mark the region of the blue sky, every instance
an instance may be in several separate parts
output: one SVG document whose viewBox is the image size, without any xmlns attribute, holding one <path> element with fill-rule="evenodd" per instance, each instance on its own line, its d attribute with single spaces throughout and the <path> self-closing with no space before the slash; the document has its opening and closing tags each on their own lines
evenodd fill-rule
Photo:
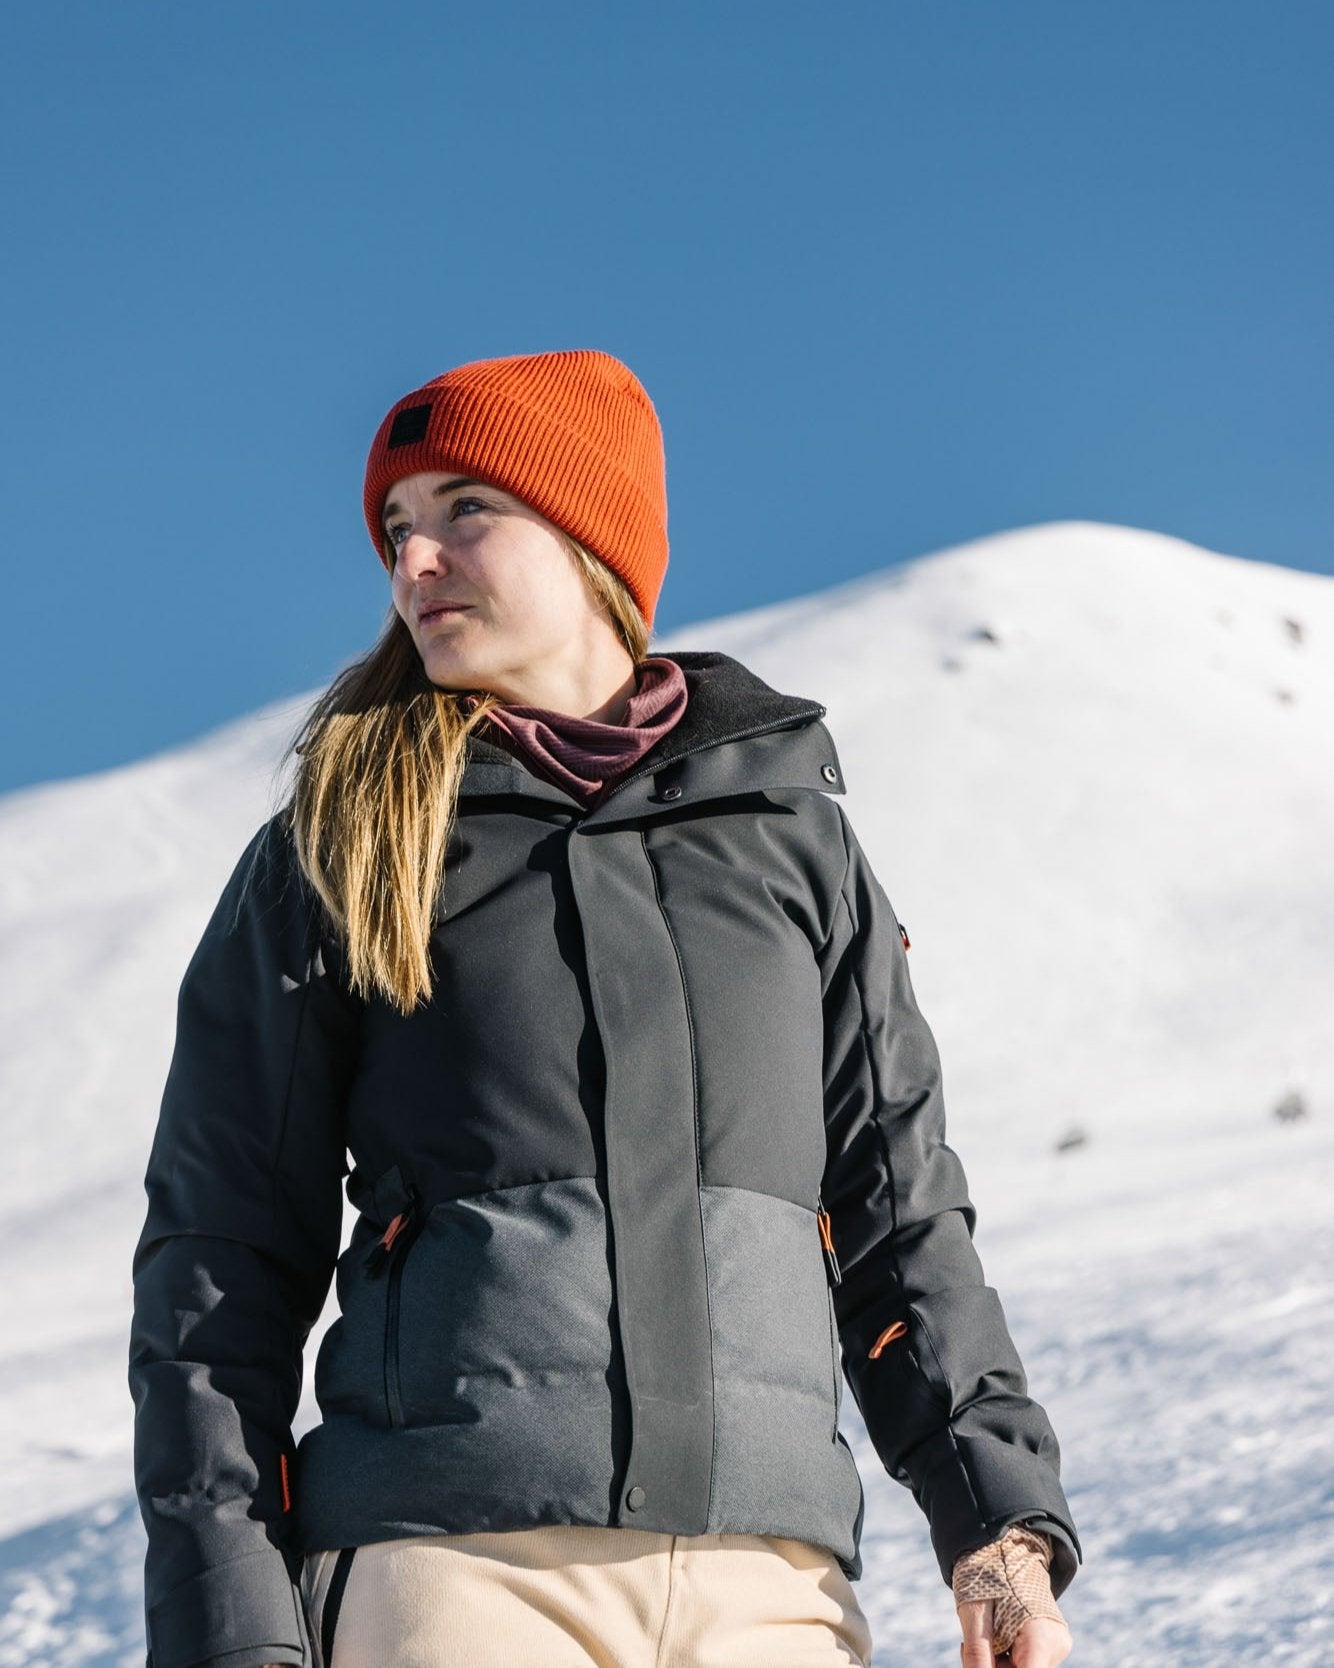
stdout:
<svg viewBox="0 0 1334 1668">
<path fill-rule="evenodd" d="M 274 698 L 321 686 L 377 634 L 388 599 L 358 508 L 366 448 L 387 406 L 425 379 L 469 358 L 593 346 L 624 357 L 648 387 L 666 430 L 672 557 L 656 621 L 660 631 L 810 591 L 990 532 L 1070 516 L 1154 528 L 1233 554 L 1334 573 L 1334 7 L 1315 1 L 1162 0 L 792 4 L 347 4 L 340 0 L 230 0 L 228 5 L 52 3 L 7 11 L 0 127 L 4 226 L 1 492 L 7 527 L 0 790 L 107 767 L 185 740 Z"/>
</svg>

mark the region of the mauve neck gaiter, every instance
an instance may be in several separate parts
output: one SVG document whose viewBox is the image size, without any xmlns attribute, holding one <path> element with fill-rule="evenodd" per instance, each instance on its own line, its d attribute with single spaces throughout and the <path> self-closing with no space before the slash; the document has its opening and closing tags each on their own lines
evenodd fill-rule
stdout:
<svg viewBox="0 0 1334 1668">
<path fill-rule="evenodd" d="M 530 763 L 538 774 L 567 790 L 591 810 L 618 777 L 624 774 L 679 720 L 688 702 L 685 676 L 677 661 L 654 655 L 636 664 L 636 691 L 628 699 L 624 721 L 618 724 L 600 722 L 535 706 L 502 703 L 488 714 L 488 730 L 493 739 Z"/>
</svg>

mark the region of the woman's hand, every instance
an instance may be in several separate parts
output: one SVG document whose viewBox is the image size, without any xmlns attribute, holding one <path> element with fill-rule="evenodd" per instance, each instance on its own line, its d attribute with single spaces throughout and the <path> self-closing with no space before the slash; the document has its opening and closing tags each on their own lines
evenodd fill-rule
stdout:
<svg viewBox="0 0 1334 1668">
<path fill-rule="evenodd" d="M 1018 1523 L 1010 1525 L 998 1539 L 963 1554 L 954 1563 L 952 1585 L 963 1638 L 961 1657 L 963 1668 L 992 1668 L 997 1661 L 1011 1668 L 1052 1668 L 1066 1658 L 1073 1647 L 1072 1637 L 1052 1593 L 1050 1581 L 1051 1536 Z"/>
<path fill-rule="evenodd" d="M 1073 1647 L 1072 1635 L 1065 1623 L 1044 1617 L 1031 1617 L 1021 1625 L 1009 1652 L 998 1657 L 993 1650 L 994 1628 L 993 1622 L 994 1600 L 968 1602 L 956 1607 L 964 1639 L 960 1647 L 962 1668 L 993 1668 L 997 1662 L 1013 1668 L 1053 1668 L 1068 1656 Z"/>
</svg>

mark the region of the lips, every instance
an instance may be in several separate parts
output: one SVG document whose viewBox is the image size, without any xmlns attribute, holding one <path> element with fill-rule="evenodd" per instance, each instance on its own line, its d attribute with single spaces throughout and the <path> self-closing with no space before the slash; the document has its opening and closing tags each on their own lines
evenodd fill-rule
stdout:
<svg viewBox="0 0 1334 1668">
<path fill-rule="evenodd" d="M 441 602 L 428 605 L 419 610 L 417 617 L 419 625 L 424 625 L 430 623 L 434 620 L 450 615 L 467 611 L 468 605 Z"/>
</svg>

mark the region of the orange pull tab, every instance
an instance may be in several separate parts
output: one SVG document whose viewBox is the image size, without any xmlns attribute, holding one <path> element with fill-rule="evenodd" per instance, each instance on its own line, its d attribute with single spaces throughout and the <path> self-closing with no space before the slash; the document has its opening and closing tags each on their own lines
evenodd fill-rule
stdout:
<svg viewBox="0 0 1334 1668">
<path fill-rule="evenodd" d="M 818 1194 L 816 1212 L 819 1235 L 826 1265 L 827 1276 L 831 1285 L 838 1286 L 843 1279 L 833 1241 L 831 1220 L 823 1205 L 822 1198 Z"/>
<path fill-rule="evenodd" d="M 389 1224 L 379 1243 L 387 1251 L 391 1249 L 396 1239 L 407 1224 L 410 1212 L 404 1211 L 395 1216 Z"/>
<path fill-rule="evenodd" d="M 911 943 L 906 929 L 900 921 L 899 926 L 899 933 L 906 953 L 911 947 Z"/>
<path fill-rule="evenodd" d="M 288 1514 L 291 1510 L 292 1502 L 290 1486 L 288 1456 L 284 1451 L 279 1457 L 282 1511 Z"/>
<path fill-rule="evenodd" d="M 887 1344 L 905 1335 L 908 1330 L 907 1324 L 902 1320 L 897 1320 L 885 1329 L 876 1340 L 869 1352 L 869 1359 L 876 1359 L 880 1356 Z"/>
</svg>

